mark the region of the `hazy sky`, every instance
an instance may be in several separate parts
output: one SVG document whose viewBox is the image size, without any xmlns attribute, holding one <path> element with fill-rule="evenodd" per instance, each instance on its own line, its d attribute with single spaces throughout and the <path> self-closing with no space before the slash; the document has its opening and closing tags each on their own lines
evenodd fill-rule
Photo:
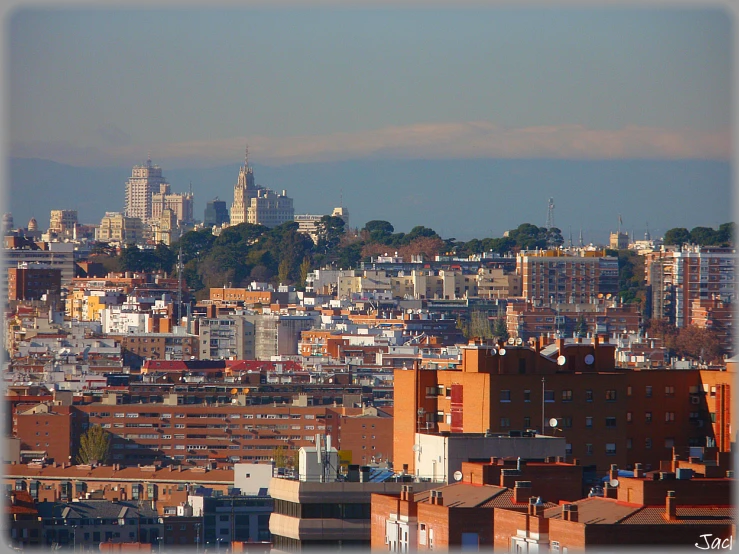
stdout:
<svg viewBox="0 0 739 554">
<path fill-rule="evenodd" d="M 39 157 L 76 165 L 133 165 L 150 156 L 164 168 L 239 162 L 248 141 L 253 162 L 277 164 L 295 161 L 420 157 L 691 158 L 728 159 L 731 91 L 731 24 L 729 14 L 721 10 L 482 8 L 433 7 L 234 9 L 20 9 L 5 20 L 11 155 Z"/>
</svg>

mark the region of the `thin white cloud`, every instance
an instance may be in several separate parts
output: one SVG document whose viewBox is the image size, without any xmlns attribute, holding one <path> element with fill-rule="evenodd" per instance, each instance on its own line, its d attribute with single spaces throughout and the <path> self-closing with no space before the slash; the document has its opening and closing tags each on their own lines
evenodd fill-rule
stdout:
<svg viewBox="0 0 739 554">
<path fill-rule="evenodd" d="M 116 162 L 127 165 L 136 160 L 144 160 L 148 151 L 159 164 L 183 166 L 203 166 L 234 162 L 243 158 L 244 146 L 248 144 L 252 160 L 275 165 L 298 162 L 329 161 L 363 158 L 521 158 L 604 159 L 642 158 L 655 159 L 730 159 L 730 131 L 698 131 L 690 129 L 667 129 L 629 125 L 615 130 L 589 129 L 580 125 L 542 126 L 522 128 L 505 128 L 486 121 L 471 122 L 407 125 L 356 132 L 284 137 L 246 136 L 210 141 L 195 141 L 135 146 L 131 144 L 79 148 L 60 143 L 41 143 L 14 145 L 11 154 L 24 157 L 39 157 L 76 165 L 106 165 Z"/>
</svg>

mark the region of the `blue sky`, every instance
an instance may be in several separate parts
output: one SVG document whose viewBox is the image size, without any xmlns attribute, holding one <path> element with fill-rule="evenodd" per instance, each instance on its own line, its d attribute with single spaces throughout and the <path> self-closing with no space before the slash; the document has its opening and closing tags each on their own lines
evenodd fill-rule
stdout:
<svg viewBox="0 0 739 554">
<path fill-rule="evenodd" d="M 108 165 L 129 166 L 151 156 L 164 167 L 206 166 L 239 161 L 248 141 L 253 161 L 277 165 L 291 162 L 378 158 L 511 158 L 544 157 L 572 159 L 666 158 L 728 159 L 732 73 L 730 15 L 719 9 L 586 9 L 411 7 L 347 8 L 317 7 L 299 9 L 171 8 L 157 10 L 19 9 L 5 20 L 11 155 L 42 158 L 83 166 Z"/>
</svg>

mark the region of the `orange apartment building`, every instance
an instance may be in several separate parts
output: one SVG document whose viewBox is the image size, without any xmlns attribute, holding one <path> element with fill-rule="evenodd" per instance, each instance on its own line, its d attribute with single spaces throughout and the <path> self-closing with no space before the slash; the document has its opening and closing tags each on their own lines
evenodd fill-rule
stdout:
<svg viewBox="0 0 739 554">
<path fill-rule="evenodd" d="M 735 363 L 728 363 L 728 371 L 655 369 L 642 371 L 614 367 L 614 346 L 596 336 L 591 343 L 569 339 L 560 339 L 544 347 L 536 340 L 533 347 L 475 343 L 463 347 L 463 358 L 460 370 L 441 370 L 401 369 L 394 372 L 395 405 L 394 454 L 396 468 L 406 464 L 413 472 L 415 433 L 475 433 L 516 431 L 535 429 L 545 434 L 566 437 L 568 445 L 567 454 L 603 472 L 613 463 L 626 468 L 638 461 L 655 468 L 673 447 L 706 446 L 729 452 L 736 439 L 736 424 L 731 406 L 731 385 L 736 373 Z M 557 428 L 548 427 L 548 420 L 557 418 Z"/>
<path fill-rule="evenodd" d="M 241 303 L 248 305 L 260 304 L 266 306 L 271 305 L 275 298 L 275 293 L 271 291 L 252 291 L 245 288 L 210 288 L 210 297 L 211 302 L 228 303 Z"/>
<path fill-rule="evenodd" d="M 522 296 L 528 299 L 540 299 L 545 302 L 560 303 L 589 303 L 601 295 L 618 294 L 618 261 L 616 257 L 606 256 L 604 251 L 583 251 L 578 255 L 560 250 L 547 250 L 543 251 L 523 251 L 517 255 L 517 273 L 522 276 Z"/>
<path fill-rule="evenodd" d="M 536 306 L 530 300 L 525 303 L 509 303 L 506 309 L 506 319 L 507 329 L 511 337 L 519 337 L 525 340 L 548 334 L 554 335 L 559 332 L 564 336 L 572 336 L 582 316 L 587 324 L 586 334 L 601 334 L 610 335 L 614 333 L 625 334 L 635 333 L 639 331 L 642 318 L 636 304 L 618 305 L 611 301 L 585 304 L 558 304 L 554 306 Z"/>
<path fill-rule="evenodd" d="M 351 454 L 351 464 L 368 465 L 373 462 L 379 463 L 393 460 L 393 425 L 392 408 L 385 408 L 381 409 L 367 406 L 362 408 L 332 408 L 331 410 L 335 415 L 336 423 L 333 427 L 332 440 L 338 450 Z"/>
<path fill-rule="evenodd" d="M 371 545 L 373 549 L 388 549 L 392 551 L 439 550 L 457 548 L 478 550 L 482 547 L 493 545 L 493 513 L 495 508 L 505 508 L 517 511 L 526 511 L 530 496 L 536 495 L 546 498 L 552 508 L 559 500 L 576 500 L 582 497 L 583 466 L 551 460 L 541 463 L 528 463 L 511 459 L 494 459 L 489 463 L 462 463 L 462 481 L 414 494 L 410 484 L 398 495 L 372 494 L 371 509 L 372 520 Z"/>
<path fill-rule="evenodd" d="M 532 498 L 526 513 L 504 508 L 494 510 L 494 549 L 504 551 L 529 552 L 545 550 L 564 552 L 580 552 L 592 547 L 623 546 L 666 545 L 707 548 L 704 536 L 709 535 L 709 545 L 717 539 L 727 549 L 736 531 L 734 520 L 736 509 L 732 505 L 732 494 L 735 484 L 732 474 L 726 474 L 726 464 L 713 465 L 709 462 L 694 460 L 685 462 L 675 460 L 661 464 L 666 471 L 645 472 L 638 463 L 633 477 L 619 477 L 617 487 L 607 487 L 604 497 L 591 497 L 550 508 L 535 503 L 536 498 Z M 723 475 L 713 477 L 708 475 L 721 468 Z M 609 477 L 614 477 L 618 469 L 614 467 Z"/>
</svg>

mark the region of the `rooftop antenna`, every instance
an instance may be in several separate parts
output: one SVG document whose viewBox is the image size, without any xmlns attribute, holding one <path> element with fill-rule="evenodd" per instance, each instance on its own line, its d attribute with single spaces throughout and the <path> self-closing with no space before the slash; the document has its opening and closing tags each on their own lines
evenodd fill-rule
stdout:
<svg viewBox="0 0 739 554">
<path fill-rule="evenodd" d="M 343 208 L 343 187 L 341 187 L 340 190 L 340 207 Z"/>
<path fill-rule="evenodd" d="M 622 219 L 621 214 L 619 214 L 618 219 L 618 232 L 620 235 L 621 231 Z"/>
<path fill-rule="evenodd" d="M 571 226 L 568 226 L 569 232 L 568 248 L 572 248 L 573 244 L 572 235 Z"/>
<path fill-rule="evenodd" d="M 651 240 L 651 236 L 649 232 L 648 222 L 646 222 L 646 227 L 645 236 L 644 236 L 646 241 L 647 241 Z"/>
<path fill-rule="evenodd" d="M 553 200 L 550 196 L 548 203 L 548 213 L 547 217 L 546 226 L 547 231 L 550 231 L 554 226 L 554 209 L 555 205 Z"/>
<path fill-rule="evenodd" d="M 245 150 L 245 167 L 248 167 L 248 158 L 249 152 L 248 145 L 247 143 Z"/>
<path fill-rule="evenodd" d="M 150 150 L 147 155 L 147 165 L 151 166 L 151 155 Z"/>
<path fill-rule="evenodd" d="M 582 227 L 580 227 L 579 238 L 579 246 L 582 247 L 584 246 L 583 235 L 582 231 Z"/>
</svg>

